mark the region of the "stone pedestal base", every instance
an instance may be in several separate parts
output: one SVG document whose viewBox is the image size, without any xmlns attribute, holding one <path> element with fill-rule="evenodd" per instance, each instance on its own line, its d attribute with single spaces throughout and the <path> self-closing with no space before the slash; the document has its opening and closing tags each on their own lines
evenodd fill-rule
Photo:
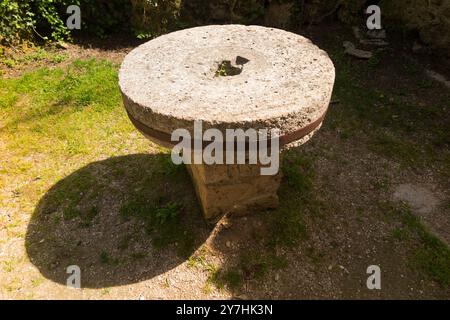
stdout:
<svg viewBox="0 0 450 320">
<path fill-rule="evenodd" d="M 244 164 L 238 165 L 218 165 L 192 164 L 187 166 L 192 178 L 202 209 L 205 219 L 211 222 L 215 221 L 225 214 L 243 214 L 250 213 L 254 210 L 262 210 L 278 207 L 278 198 L 277 193 L 281 180 L 282 175 L 280 171 L 277 175 L 269 176 L 260 175 L 260 166 Z"/>
</svg>

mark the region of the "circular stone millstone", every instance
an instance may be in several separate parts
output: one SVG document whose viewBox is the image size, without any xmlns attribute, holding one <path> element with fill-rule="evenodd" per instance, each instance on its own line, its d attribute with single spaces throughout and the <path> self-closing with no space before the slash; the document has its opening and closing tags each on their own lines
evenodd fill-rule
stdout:
<svg viewBox="0 0 450 320">
<path fill-rule="evenodd" d="M 279 129 L 283 144 L 306 141 L 320 125 L 331 98 L 335 75 L 334 67 L 326 52 L 320 49 L 305 37 L 282 30 L 257 26 L 229 25 L 213 25 L 182 30 L 159 37 L 141 45 L 129 53 L 123 61 L 119 75 L 119 84 L 127 111 L 135 126 L 148 135 L 162 140 L 176 129 L 185 128 L 193 134 L 194 120 L 203 120 L 203 129 L 216 128 L 225 132 L 226 128 Z"/>
</svg>

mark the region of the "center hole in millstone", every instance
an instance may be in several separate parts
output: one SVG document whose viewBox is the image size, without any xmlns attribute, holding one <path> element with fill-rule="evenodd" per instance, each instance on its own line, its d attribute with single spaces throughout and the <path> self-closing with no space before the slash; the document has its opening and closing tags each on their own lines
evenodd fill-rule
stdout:
<svg viewBox="0 0 450 320">
<path fill-rule="evenodd" d="M 241 74 L 243 70 L 244 64 L 248 63 L 250 61 L 249 60 L 243 57 L 239 56 L 237 56 L 235 60 L 235 61 L 228 60 L 224 60 L 219 63 L 217 69 L 215 73 L 215 77 L 228 76 L 233 76 Z"/>
</svg>

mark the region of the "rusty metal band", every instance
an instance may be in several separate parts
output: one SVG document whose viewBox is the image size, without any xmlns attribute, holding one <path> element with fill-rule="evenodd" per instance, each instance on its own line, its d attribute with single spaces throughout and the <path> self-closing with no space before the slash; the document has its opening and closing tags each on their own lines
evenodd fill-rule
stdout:
<svg viewBox="0 0 450 320">
<path fill-rule="evenodd" d="M 309 134 L 315 130 L 323 121 L 326 114 L 326 110 L 321 116 L 312 122 L 305 126 L 299 129 L 292 132 L 279 137 L 280 146 L 282 146 L 301 139 Z M 127 109 L 127 114 L 129 118 L 133 124 L 140 132 L 144 134 L 155 138 L 163 142 L 173 145 L 175 145 L 175 142 L 171 140 L 171 135 L 167 133 L 151 128 L 135 118 L 130 114 Z M 209 144 L 211 141 L 204 141 L 205 144 Z"/>
</svg>

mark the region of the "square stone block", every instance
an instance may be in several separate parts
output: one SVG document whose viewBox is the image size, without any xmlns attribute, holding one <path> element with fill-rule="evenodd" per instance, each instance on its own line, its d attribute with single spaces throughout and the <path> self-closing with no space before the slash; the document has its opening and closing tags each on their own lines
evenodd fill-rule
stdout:
<svg viewBox="0 0 450 320">
<path fill-rule="evenodd" d="M 277 191 L 280 185 L 282 175 L 280 171 L 277 175 L 265 176 L 260 174 L 261 165 L 252 165 L 246 164 L 234 165 L 218 164 L 214 165 L 196 164 L 191 164 L 186 166 L 191 175 L 202 210 L 206 220 L 213 222 L 219 219 L 225 214 L 245 214 L 266 209 L 276 208 L 278 205 L 278 200 Z"/>
</svg>

